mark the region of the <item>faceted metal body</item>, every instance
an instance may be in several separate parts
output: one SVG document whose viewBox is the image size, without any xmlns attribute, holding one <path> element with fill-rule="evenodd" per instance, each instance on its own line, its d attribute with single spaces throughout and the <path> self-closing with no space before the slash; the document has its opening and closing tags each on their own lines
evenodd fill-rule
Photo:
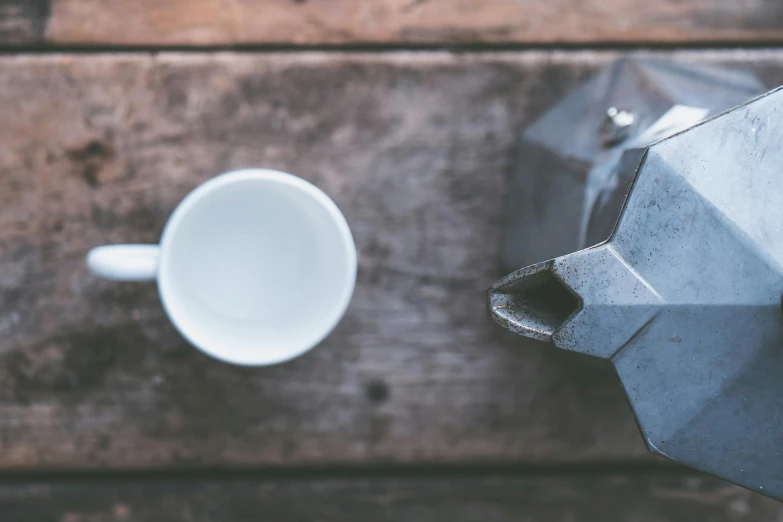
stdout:
<svg viewBox="0 0 783 522">
<path fill-rule="evenodd" d="M 585 226 L 584 240 L 594 246 L 523 268 L 498 281 L 489 291 L 490 313 L 498 323 L 520 334 L 552 342 L 558 347 L 611 360 L 616 368 L 650 450 L 783 501 L 783 230 L 783 90 L 776 89 L 732 110 L 647 146 L 629 148 L 618 157 L 598 196 Z M 570 126 L 561 128 L 564 142 L 568 140 Z"/>
<path fill-rule="evenodd" d="M 654 141 L 753 98 L 766 90 L 760 81 L 747 72 L 657 59 L 624 59 L 615 62 L 552 107 L 524 131 L 519 144 L 515 171 L 508 189 L 503 258 L 504 267 L 509 271 L 540 261 L 553 258 L 588 246 L 587 225 L 593 205 L 601 190 L 612 185 L 611 177 L 624 151 L 630 148 L 645 147 Z M 611 130 L 607 130 L 607 111 L 613 108 L 630 113 L 634 119 L 631 125 L 621 130 L 615 139 Z M 661 128 L 656 123 L 674 108 L 693 109 L 679 112 L 686 118 L 678 118 Z"/>
</svg>

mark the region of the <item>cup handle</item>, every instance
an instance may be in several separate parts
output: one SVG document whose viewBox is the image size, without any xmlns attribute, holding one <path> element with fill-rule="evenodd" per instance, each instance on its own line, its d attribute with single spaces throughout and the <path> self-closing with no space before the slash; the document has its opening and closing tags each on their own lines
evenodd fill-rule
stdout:
<svg viewBox="0 0 783 522">
<path fill-rule="evenodd" d="M 87 266 L 92 273 L 102 278 L 117 281 L 150 281 L 156 279 L 158 271 L 158 261 L 160 249 L 159 245 L 128 244 L 126 245 L 109 245 L 93 248 L 88 254 L 86 260 Z"/>
</svg>

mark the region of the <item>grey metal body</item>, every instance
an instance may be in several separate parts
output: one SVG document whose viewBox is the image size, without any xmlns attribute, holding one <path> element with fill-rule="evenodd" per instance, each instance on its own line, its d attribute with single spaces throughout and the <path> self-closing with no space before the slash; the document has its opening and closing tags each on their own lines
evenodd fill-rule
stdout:
<svg viewBox="0 0 783 522">
<path fill-rule="evenodd" d="M 646 147 L 625 151 L 604 199 L 604 212 L 595 209 L 589 228 L 603 230 L 592 239 L 610 232 L 597 245 L 519 270 L 498 281 L 489 291 L 490 314 L 498 323 L 518 333 L 554 343 L 557 347 L 610 360 L 616 368 L 650 450 L 783 501 L 783 253 L 783 90 L 777 89 L 735 109 Z"/>
<path fill-rule="evenodd" d="M 766 91 L 764 85 L 752 74 L 745 71 L 656 59 L 621 59 L 611 64 L 549 108 L 524 131 L 519 142 L 516 165 L 507 192 L 507 210 L 504 228 L 503 264 L 508 271 L 574 251 L 596 243 L 596 235 L 606 231 L 594 226 L 588 228 L 588 221 L 601 192 L 613 184 L 612 176 L 626 149 L 645 147 L 662 136 L 660 131 L 650 132 L 663 116 L 676 107 L 688 107 L 703 110 L 705 117 L 717 115 Z M 606 129 L 607 111 L 613 108 L 631 113 L 632 123 L 616 129 Z M 676 127 L 664 129 L 663 135 L 675 133 Z M 598 240 L 606 240 L 607 234 Z"/>
</svg>

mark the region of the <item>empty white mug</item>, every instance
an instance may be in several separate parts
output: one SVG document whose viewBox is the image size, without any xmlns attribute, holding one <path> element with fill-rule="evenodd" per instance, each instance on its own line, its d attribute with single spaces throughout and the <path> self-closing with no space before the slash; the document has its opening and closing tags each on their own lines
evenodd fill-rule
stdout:
<svg viewBox="0 0 783 522">
<path fill-rule="evenodd" d="M 173 324 L 189 342 L 207 354 L 227 362 L 242 365 L 269 365 L 286 361 L 304 353 L 324 339 L 338 323 L 348 307 L 355 285 L 357 266 L 356 248 L 347 222 L 335 203 L 322 191 L 307 181 L 287 173 L 263 169 L 245 169 L 220 175 L 200 185 L 177 206 L 164 228 L 159 245 L 112 245 L 95 248 L 87 255 L 87 265 L 93 273 L 103 278 L 122 281 L 156 280 L 164 308 Z"/>
</svg>

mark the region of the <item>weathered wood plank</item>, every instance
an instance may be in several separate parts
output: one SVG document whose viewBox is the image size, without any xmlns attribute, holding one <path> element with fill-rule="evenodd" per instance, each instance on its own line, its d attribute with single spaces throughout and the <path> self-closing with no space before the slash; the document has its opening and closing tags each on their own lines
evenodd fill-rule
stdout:
<svg viewBox="0 0 783 522">
<path fill-rule="evenodd" d="M 615 55 L 610 53 L 462 55 L 411 53 L 380 55 L 306 53 L 270 55 L 221 54 L 6 57 L 0 65 L 0 175 L 0 467 L 129 467 L 394 462 L 505 462 L 623 460 L 648 458 L 613 371 L 505 333 L 490 322 L 484 309 L 484 290 L 497 276 L 503 192 L 513 156 L 514 134 L 550 103 Z M 217 173 L 242 166 L 267 166 L 296 173 L 317 183 L 339 203 L 351 225 L 361 256 L 355 298 L 344 321 L 323 345 L 292 363 L 264 369 L 233 368 L 210 359 L 185 344 L 167 322 L 152 284 L 118 284 L 96 280 L 83 269 L 83 256 L 90 247 L 109 242 L 154 242 L 177 201 L 200 182 Z M 783 52 L 681 54 L 679 58 L 755 67 L 772 83 L 783 79 Z"/>
<path fill-rule="evenodd" d="M 65 522 L 166 522 L 175 521 L 208 522 L 274 520 L 278 522 L 312 520 L 341 522 L 414 520 L 419 521 L 499 521 L 645 522 L 697 520 L 701 522 L 752 522 L 781 519 L 783 508 L 780 503 L 716 480 L 697 477 L 588 476 L 551 476 L 462 478 L 458 477 L 333 479 L 197 481 L 175 482 L 154 479 L 150 481 L 84 482 L 73 484 L 0 484 L 0 511 L 5 519 L 17 522 L 36 522 L 54 520 Z"/>
<path fill-rule="evenodd" d="M 299 0 L 117 0 L 108 4 L 101 0 L 7 0 L 0 5 L 0 14 L 5 20 L 0 26 L 23 27 L 19 29 L 0 31 L 0 40 L 6 43 L 39 41 L 51 44 L 142 45 L 326 44 L 462 43 L 469 42 L 509 43 L 606 42 L 780 42 L 783 38 L 783 4 L 776 0 L 739 1 L 733 0 L 661 0 L 654 2 L 639 0 L 552 0 L 547 2 L 503 0 L 379 0 L 369 1 L 343 0 L 326 2 Z"/>
<path fill-rule="evenodd" d="M 50 0 L 0 0 L 0 43 L 7 44 L 36 44 L 44 41 L 46 25 L 49 19 Z"/>
</svg>

